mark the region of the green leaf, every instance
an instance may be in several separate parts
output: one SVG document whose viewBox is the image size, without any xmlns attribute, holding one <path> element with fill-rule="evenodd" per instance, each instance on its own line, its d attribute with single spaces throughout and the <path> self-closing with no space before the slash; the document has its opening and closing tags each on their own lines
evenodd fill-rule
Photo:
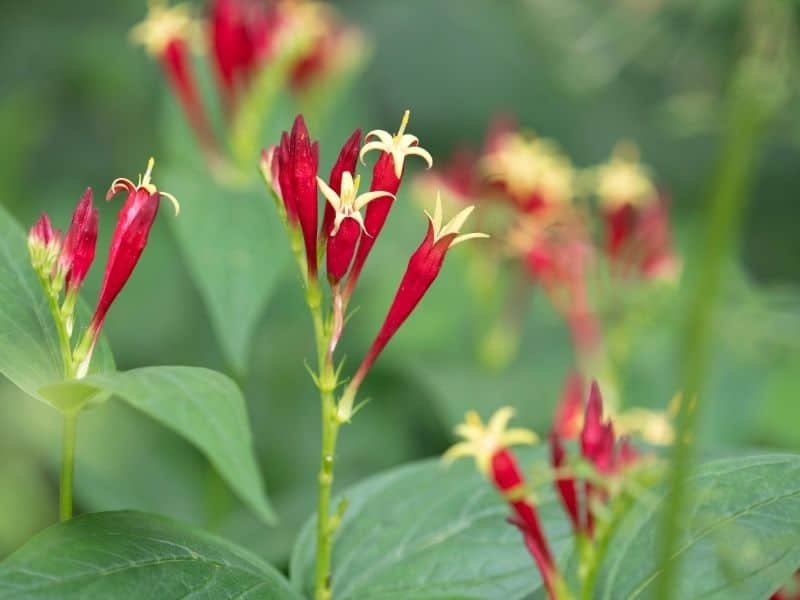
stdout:
<svg viewBox="0 0 800 600">
<path fill-rule="evenodd" d="M 193 597 L 216 598 L 252 598 L 279 600 L 298 598 L 281 574 L 254 555 L 226 541 L 164 517 L 135 512 L 110 512 L 85 515 L 51 527 L 36 536 L 0 565 L 0 599 L 60 599 L 105 600 L 111 598 L 156 598 L 166 600 Z"/>
<path fill-rule="evenodd" d="M 691 501 L 681 521 L 683 527 L 677 553 L 672 559 L 681 561 L 682 570 L 672 597 L 684 599 L 766 598 L 791 577 L 800 564 L 800 455 L 762 455 L 714 461 L 701 467 L 691 480 L 689 490 Z M 662 502 L 639 505 L 626 515 L 610 541 L 608 554 L 603 562 L 594 597 L 608 599 L 651 597 L 661 571 L 658 565 Z"/>
<path fill-rule="evenodd" d="M 1 205 L 0 208 L 0 372 L 26 393 L 49 404 L 50 400 L 41 393 L 39 389 L 63 379 L 62 361 L 56 331 L 45 295 L 29 261 L 26 236 L 22 229 Z M 92 372 L 114 370 L 114 364 L 107 344 L 102 339 L 95 351 L 91 367 Z M 87 315 L 86 307 L 81 302 L 80 314 Z"/>
<path fill-rule="evenodd" d="M 469 461 L 461 461 L 448 467 L 437 459 L 400 467 L 372 478 L 344 492 L 349 506 L 335 538 L 333 553 L 333 577 L 334 595 L 338 600 L 465 598 L 522 598 L 542 586 L 537 570 L 516 529 L 504 521 L 509 511 L 502 499 Z M 292 556 L 291 573 L 293 585 L 307 595 L 312 593 L 316 523 L 313 518 L 302 531 Z M 563 556 L 570 545 L 569 527 L 548 486 L 538 497 L 540 513 L 557 556 Z M 531 457 L 543 460 L 542 448 L 520 455 L 527 467 Z"/>
<path fill-rule="evenodd" d="M 255 458 L 245 401 L 239 389 L 231 379 L 217 372 L 202 368 L 169 366 L 139 368 L 125 372 L 115 372 L 91 375 L 78 383 L 65 382 L 63 386 L 93 386 L 98 390 L 115 395 L 190 441 L 204 454 L 227 482 L 257 515 L 268 522 L 273 522 L 275 517 L 264 492 L 263 484 Z"/>
<path fill-rule="evenodd" d="M 256 162 L 254 158 L 252 178 L 243 186 L 220 184 L 209 172 L 189 168 L 165 170 L 162 175 L 163 186 L 182 201 L 181 215 L 172 221 L 179 245 L 208 308 L 212 323 L 229 363 L 240 373 L 245 372 L 253 331 L 277 282 L 288 257 L 288 242 L 271 199 L 256 177 Z"/>
</svg>

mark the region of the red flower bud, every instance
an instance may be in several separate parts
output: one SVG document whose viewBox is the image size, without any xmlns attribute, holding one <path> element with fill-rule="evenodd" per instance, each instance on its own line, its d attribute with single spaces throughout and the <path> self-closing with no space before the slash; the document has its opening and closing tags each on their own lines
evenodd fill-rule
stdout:
<svg viewBox="0 0 800 600">
<path fill-rule="evenodd" d="M 59 265 L 65 276 L 67 294 L 76 292 L 80 287 L 94 260 L 98 228 L 98 211 L 92 204 L 92 188 L 87 188 L 75 209 L 69 229 L 65 237 L 59 260 Z"/>
<path fill-rule="evenodd" d="M 30 228 L 28 239 L 28 243 L 44 247 L 49 247 L 60 242 L 60 232 L 54 230 L 48 215 L 42 212 L 38 221 Z"/>
<path fill-rule="evenodd" d="M 580 432 L 583 419 L 583 380 L 578 372 L 574 371 L 567 374 L 564 383 L 560 400 L 556 410 L 554 430 L 560 439 L 576 439 Z"/>
<path fill-rule="evenodd" d="M 581 531 L 581 522 L 579 510 L 576 482 L 574 477 L 569 477 L 559 474 L 555 479 L 556 489 L 561 499 L 562 504 L 572 523 L 574 530 L 577 532 Z M 552 466 L 557 471 L 563 469 L 565 462 L 565 452 L 559 436 L 556 431 L 552 431 L 550 435 L 551 455 Z"/>
<path fill-rule="evenodd" d="M 437 197 L 437 206 L 433 217 L 429 216 L 429 223 L 427 233 L 421 244 L 410 258 L 407 267 L 383 324 L 353 379 L 350 384 L 357 388 L 385 346 L 417 306 L 440 272 L 447 252 L 452 246 L 468 239 L 488 236 L 478 233 L 459 235 L 459 230 L 474 208 L 468 207 L 461 211 L 446 225 L 442 226 L 442 216 L 441 201 Z M 362 235 L 362 243 L 367 238 Z"/>
<path fill-rule="evenodd" d="M 297 115 L 290 134 L 284 132 L 273 159 L 277 161 L 278 186 L 283 200 L 290 226 L 299 225 L 303 236 L 309 277 L 314 278 L 317 273 L 317 236 L 318 220 L 317 175 L 319 155 L 318 142 L 311 142 L 308 131 L 302 115 Z"/>
<path fill-rule="evenodd" d="M 330 188 L 335 191 L 341 190 L 342 176 L 344 172 L 355 173 L 356 166 L 361 140 L 361 129 L 357 128 L 351 135 L 343 146 L 331 170 L 328 182 Z M 330 203 L 326 203 L 325 206 L 323 219 L 320 233 L 321 243 L 325 243 L 329 236 L 333 227 L 336 213 L 334 208 Z"/>
<path fill-rule="evenodd" d="M 602 421 L 603 410 L 601 394 L 597 382 L 593 381 L 591 385 L 589 397 L 585 413 L 583 429 L 580 436 L 580 442 L 582 455 L 586 458 L 593 461 L 603 450 L 605 435 L 606 437 L 605 427 Z"/>
</svg>

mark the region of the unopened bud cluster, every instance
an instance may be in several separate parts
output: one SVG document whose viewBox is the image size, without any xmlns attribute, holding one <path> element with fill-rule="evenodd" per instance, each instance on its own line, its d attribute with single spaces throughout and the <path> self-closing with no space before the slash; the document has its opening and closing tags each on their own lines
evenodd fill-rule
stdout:
<svg viewBox="0 0 800 600">
<path fill-rule="evenodd" d="M 83 377 L 87 373 L 93 352 L 109 308 L 130 277 L 147 243 L 150 230 L 157 214 L 161 197 L 166 197 L 174 204 L 177 214 L 178 204 L 174 197 L 158 190 L 150 180 L 154 162 L 151 157 L 145 173 L 136 184 L 122 177 L 113 182 L 106 196 L 108 200 L 121 191 L 128 194 L 119 215 L 113 235 L 100 293 L 94 313 L 81 340 L 74 349 L 71 343 L 75 320 L 76 304 L 79 290 L 94 260 L 98 230 L 98 210 L 93 204 L 92 190 L 88 188 L 76 206 L 69 228 L 63 239 L 60 231 L 53 229 L 48 215 L 44 213 L 29 231 L 28 247 L 32 265 L 50 302 L 63 348 L 66 377 Z"/>
</svg>

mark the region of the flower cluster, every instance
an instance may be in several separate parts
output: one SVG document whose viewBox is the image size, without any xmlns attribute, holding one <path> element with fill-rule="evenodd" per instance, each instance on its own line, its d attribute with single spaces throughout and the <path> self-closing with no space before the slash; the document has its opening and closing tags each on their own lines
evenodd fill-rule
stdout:
<svg viewBox="0 0 800 600">
<path fill-rule="evenodd" d="M 447 203 L 476 205 L 476 219 L 491 233 L 494 243 L 471 255 L 471 278 L 483 310 L 499 313 L 497 320 L 483 318 L 489 325 L 478 352 L 488 366 L 503 367 L 514 354 L 527 301 L 519 292 L 526 293 L 525 282 L 531 282 L 541 290 L 566 326 L 572 341 L 577 372 L 585 378 L 601 380 L 612 412 L 619 410 L 613 366 L 627 360 L 627 315 L 653 314 L 652 296 L 645 296 L 659 282 L 677 280 L 681 265 L 673 249 L 667 202 L 630 143 L 619 144 L 606 164 L 579 170 L 554 142 L 521 130 L 508 120 L 498 119 L 491 126 L 481 153 L 458 150 L 450 165 L 419 177 L 417 189 L 426 195 L 432 187 L 444 189 Z M 503 268 L 509 267 L 515 283 L 504 298 Z M 636 310 L 619 310 L 622 302 Z M 639 297 L 648 301 L 635 304 Z M 612 348 L 606 340 L 615 340 Z"/>
<path fill-rule="evenodd" d="M 422 190 L 431 185 L 446 188 L 450 201 L 475 204 L 487 214 L 499 206 L 505 207 L 503 218 L 492 220 L 497 230 L 492 232 L 494 238 L 505 245 L 502 256 L 512 255 L 541 287 L 568 325 L 578 353 L 592 353 L 600 341 L 600 325 L 590 292 L 591 285 L 606 264 L 612 276 L 623 282 L 631 281 L 674 280 L 679 274 L 680 264 L 672 248 L 667 199 L 656 189 L 647 170 L 640 164 L 635 149 L 629 144 L 620 144 L 607 164 L 581 171 L 551 141 L 518 130 L 508 121 L 497 121 L 491 128 L 482 154 L 476 155 L 461 150 L 455 155 L 451 166 L 421 178 Z M 590 213 L 575 199 L 590 190 L 598 198 L 596 214 Z M 594 240 L 592 222 L 595 215 L 603 221 L 603 240 Z"/>
<path fill-rule="evenodd" d="M 582 573 L 591 573 L 591 565 L 583 564 L 597 559 L 591 549 L 609 533 L 610 520 L 608 508 L 616 498 L 623 496 L 626 482 L 635 468 L 646 463 L 625 436 L 617 439 L 613 422 L 603 419 L 603 403 L 598 385 L 595 381 L 591 388 L 580 433 L 579 456 L 570 460 L 558 428 L 552 430 L 549 437 L 551 462 L 555 491 L 570 522 L 579 548 Z M 467 413 L 464 423 L 457 426 L 455 432 L 463 440 L 450 448 L 443 457 L 448 461 L 467 456 L 473 457 L 479 470 L 488 477 L 507 502 L 513 513 L 508 521 L 520 530 L 525 545 L 537 565 L 550 598 L 571 597 L 540 522 L 534 501 L 516 457 L 510 449 L 512 445 L 536 443 L 538 437 L 526 429 L 506 429 L 514 411 L 507 407 L 497 411 L 485 426 L 476 412 Z"/>
<path fill-rule="evenodd" d="M 208 67 L 214 74 L 225 122 L 232 123 L 249 93 L 259 85 L 259 78 L 268 66 L 275 68 L 277 89 L 286 87 L 296 96 L 307 95 L 314 88 L 355 67 L 364 51 L 361 34 L 354 28 L 344 24 L 329 6 L 307 0 L 210 0 L 204 17 L 196 17 L 186 3 L 167 7 L 164 1 L 154 0 L 151 4 L 146 19 L 132 30 L 132 38 L 159 60 L 168 82 L 201 146 L 211 159 L 219 159 L 223 149 L 215 138 L 213 127 L 195 77 L 192 61 L 192 50 L 208 58 Z"/>
<path fill-rule="evenodd" d="M 430 168 L 433 158 L 420 145 L 417 137 L 406 132 L 410 114 L 406 110 L 396 134 L 376 129 L 367 133 L 362 147 L 360 130 L 356 130 L 344 144 L 326 180 L 319 176 L 319 142 L 312 141 L 302 115 L 297 117 L 291 130 L 282 134 L 279 144 L 262 151 L 261 171 L 288 231 L 294 252 L 311 296 L 317 297 L 320 263 L 324 256 L 327 278 L 331 292 L 331 312 L 325 330 L 329 335 L 329 352 L 334 351 L 342 333 L 347 306 L 366 262 L 386 222 L 402 182 L 407 158 L 419 156 Z M 434 212 L 428 215 L 429 223 L 425 237 L 410 259 L 383 325 L 344 394 L 339 413 L 343 420 L 349 419 L 356 390 L 383 349 L 421 300 L 438 275 L 449 249 L 460 242 L 485 235 L 476 233 L 462 235 L 460 231 L 473 208 L 467 206 L 448 222 L 444 224 L 441 203 L 438 198 Z M 369 191 L 359 194 L 361 176 L 355 173 L 358 162 L 372 151 L 378 155 L 373 167 Z M 325 202 L 321 225 L 319 199 L 320 193 Z"/>
<path fill-rule="evenodd" d="M 66 376 L 80 378 L 86 376 L 95 346 L 110 306 L 128 281 L 145 247 L 162 197 L 169 199 L 173 204 L 177 215 L 180 206 L 172 195 L 159 191 L 150 180 L 155 161 L 151 158 L 144 173 L 135 184 L 128 179 L 120 178 L 113 181 L 106 196 L 107 201 L 120 192 L 128 194 L 119 215 L 112 239 L 100 293 L 93 316 L 81 341 L 73 350 L 70 341 L 74 330 L 76 302 L 79 290 L 94 260 L 98 230 L 98 211 L 93 204 L 92 190 L 88 188 L 79 201 L 73 214 L 70 226 L 62 240 L 61 232 L 53 229 L 48 215 L 43 213 L 28 234 L 28 247 L 32 265 L 49 300 L 60 338 Z M 63 291 L 63 302 L 59 302 Z"/>
</svg>

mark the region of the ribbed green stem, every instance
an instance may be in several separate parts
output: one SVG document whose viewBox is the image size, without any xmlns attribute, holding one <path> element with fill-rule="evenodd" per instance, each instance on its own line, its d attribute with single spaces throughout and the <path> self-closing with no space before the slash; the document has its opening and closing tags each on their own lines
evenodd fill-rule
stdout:
<svg viewBox="0 0 800 600">
<path fill-rule="evenodd" d="M 63 413 L 62 463 L 60 481 L 59 506 L 59 515 L 60 521 L 65 521 L 71 518 L 73 513 L 73 488 L 76 433 L 77 413 Z"/>
<path fill-rule="evenodd" d="M 321 412 L 321 441 L 320 464 L 318 479 L 317 536 L 315 570 L 315 600 L 330 600 L 332 593 L 331 568 L 333 536 L 339 517 L 332 517 L 330 507 L 334 475 L 336 443 L 340 424 L 336 414 L 336 404 L 334 393 L 337 383 L 332 354 L 329 350 L 331 333 L 326 329 L 321 306 L 322 294 L 317 280 L 310 280 L 307 288 L 306 299 L 311 315 L 315 335 L 318 373 L 316 382 L 320 390 Z"/>
<path fill-rule="evenodd" d="M 749 181 L 754 170 L 763 124 L 760 108 L 747 90 L 739 90 L 732 95 L 721 156 L 709 198 L 709 211 L 696 262 L 697 266 L 685 321 L 682 346 L 682 390 L 684 399 L 677 421 L 677 436 L 672 458 L 672 467 L 668 477 L 669 493 L 662 530 L 662 541 L 660 553 L 661 575 L 657 581 L 657 597 L 664 600 L 674 596 L 673 586 L 679 567 L 676 551 L 687 501 L 686 481 L 693 461 L 696 424 L 702 401 L 702 388 L 709 361 L 709 347 L 712 335 L 714 311 L 722 280 L 722 274 L 728 258 L 735 249 L 746 200 Z"/>
</svg>

